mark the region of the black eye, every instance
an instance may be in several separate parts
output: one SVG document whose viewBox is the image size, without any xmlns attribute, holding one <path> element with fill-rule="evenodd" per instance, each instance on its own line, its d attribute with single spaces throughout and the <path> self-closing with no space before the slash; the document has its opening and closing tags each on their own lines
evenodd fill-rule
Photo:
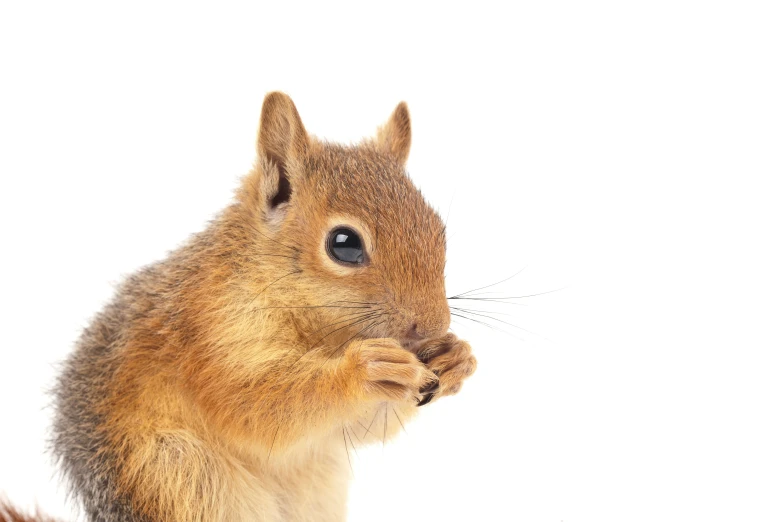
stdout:
<svg viewBox="0 0 783 522">
<path fill-rule="evenodd" d="M 327 244 L 327 250 L 332 257 L 337 260 L 345 263 L 360 264 L 364 262 L 364 251 L 361 238 L 354 230 L 344 227 L 338 227 L 330 233 Z"/>
</svg>

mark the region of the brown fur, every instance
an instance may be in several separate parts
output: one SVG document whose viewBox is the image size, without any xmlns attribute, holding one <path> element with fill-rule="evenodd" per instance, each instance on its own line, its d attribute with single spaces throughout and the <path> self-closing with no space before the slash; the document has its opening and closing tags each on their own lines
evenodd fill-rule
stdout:
<svg viewBox="0 0 783 522">
<path fill-rule="evenodd" d="M 402 102 L 375 138 L 352 148 L 318 141 L 308 135 L 291 99 L 274 92 L 265 98 L 260 124 L 257 165 L 244 179 L 235 201 L 202 232 L 162 262 L 142 270 L 123 284 L 114 303 L 86 331 L 80 350 L 98 350 L 103 376 L 90 377 L 96 370 L 83 371 L 87 389 L 102 391 L 84 408 L 98 419 L 99 453 L 110 459 L 111 496 L 141 519 L 176 521 L 215 521 L 276 520 L 343 520 L 349 475 L 346 447 L 392 437 L 413 414 L 426 386 L 437 397 L 455 393 L 476 367 L 468 344 L 447 333 L 450 319 L 444 288 L 445 240 L 444 225 L 403 171 L 412 140 L 407 106 Z M 343 267 L 329 258 L 324 249 L 327 232 L 337 224 L 353 226 L 362 235 L 370 262 L 360 267 Z M 81 368 L 76 353 L 71 372 Z M 67 447 L 56 450 L 67 459 Z M 61 404 L 71 400 L 64 392 Z"/>
<path fill-rule="evenodd" d="M 57 522 L 55 519 L 48 517 L 37 512 L 35 516 L 29 516 L 22 513 L 7 503 L 4 499 L 0 499 L 0 522 Z"/>
</svg>

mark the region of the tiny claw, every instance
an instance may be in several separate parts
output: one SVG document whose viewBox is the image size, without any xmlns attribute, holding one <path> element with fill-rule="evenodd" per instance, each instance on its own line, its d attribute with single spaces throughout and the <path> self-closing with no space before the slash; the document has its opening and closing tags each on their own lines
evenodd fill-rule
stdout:
<svg viewBox="0 0 783 522">
<path fill-rule="evenodd" d="M 424 396 L 421 400 L 418 401 L 417 407 L 420 407 L 425 405 L 429 403 L 432 399 L 434 395 L 433 393 L 428 393 L 428 394 Z"/>
<path fill-rule="evenodd" d="M 430 394 L 434 393 L 439 390 L 440 384 L 439 380 L 435 380 L 419 389 L 419 394 Z"/>
<path fill-rule="evenodd" d="M 430 359 L 431 359 L 433 354 L 425 351 L 424 351 L 417 354 L 417 359 L 418 357 L 419 361 L 425 364 L 429 363 Z"/>
</svg>

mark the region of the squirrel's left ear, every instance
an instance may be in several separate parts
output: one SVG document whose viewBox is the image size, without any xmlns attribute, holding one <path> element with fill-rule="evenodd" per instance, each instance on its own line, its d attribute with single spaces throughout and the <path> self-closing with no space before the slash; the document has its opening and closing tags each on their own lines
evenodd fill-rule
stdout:
<svg viewBox="0 0 783 522">
<path fill-rule="evenodd" d="M 411 125 L 410 116 L 407 104 L 404 102 L 400 102 L 389 119 L 383 126 L 379 127 L 377 134 L 377 142 L 381 149 L 395 157 L 400 163 L 404 164 L 407 160 L 411 145 Z"/>
<path fill-rule="evenodd" d="M 258 135 L 257 148 L 259 157 L 267 159 L 271 164 L 271 168 L 264 172 L 261 196 L 266 199 L 266 212 L 269 219 L 280 218 L 295 189 L 296 181 L 292 179 L 296 174 L 299 162 L 306 153 L 309 143 L 308 136 L 294 103 L 289 96 L 280 92 L 273 92 L 266 95 L 263 105 Z"/>
</svg>

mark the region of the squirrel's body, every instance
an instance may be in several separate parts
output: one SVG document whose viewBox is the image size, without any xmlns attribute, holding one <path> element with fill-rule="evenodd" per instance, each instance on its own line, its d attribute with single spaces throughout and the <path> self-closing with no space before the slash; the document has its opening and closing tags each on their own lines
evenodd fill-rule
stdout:
<svg viewBox="0 0 783 522">
<path fill-rule="evenodd" d="M 450 317 L 444 289 L 445 238 L 443 224 L 403 171 L 411 139 L 407 109 L 402 103 L 375 139 L 350 147 L 322 143 L 307 135 L 290 98 L 275 92 L 265 99 L 258 144 L 259 160 L 238 191 L 236 200 L 200 233 L 165 259 L 126 279 L 111 303 L 87 327 L 57 384 L 53 447 L 73 490 L 91 522 L 343 520 L 350 472 L 347 450 L 364 443 L 393 437 L 420 404 L 455 392 L 476 367 L 468 344 L 447 333 Z"/>
<path fill-rule="evenodd" d="M 219 232 L 220 225 L 214 224 L 166 261 L 150 266 L 126 280 L 115 298 L 86 330 L 60 378 L 55 429 L 57 454 L 90 519 L 111 522 L 158 520 L 135 511 L 123 482 L 131 481 L 133 490 L 152 506 L 161 503 L 170 520 L 256 520 L 261 512 L 267 520 L 308 520 L 301 509 L 316 509 L 341 520 L 347 487 L 347 463 L 342 439 L 327 436 L 304 441 L 307 447 L 284 447 L 282 439 L 276 442 L 278 451 L 269 454 L 271 442 L 256 445 L 242 437 L 222 436 L 209 428 L 213 421 L 190 402 L 192 397 L 181 395 L 188 374 L 180 371 L 182 361 L 177 352 L 201 336 L 190 324 L 186 305 L 189 285 L 210 285 L 211 267 L 187 262 L 198 252 L 203 255 L 210 251 L 209 235 Z M 226 414 L 239 405 L 226 405 Z M 270 475 L 277 484 L 268 483 Z"/>
</svg>

